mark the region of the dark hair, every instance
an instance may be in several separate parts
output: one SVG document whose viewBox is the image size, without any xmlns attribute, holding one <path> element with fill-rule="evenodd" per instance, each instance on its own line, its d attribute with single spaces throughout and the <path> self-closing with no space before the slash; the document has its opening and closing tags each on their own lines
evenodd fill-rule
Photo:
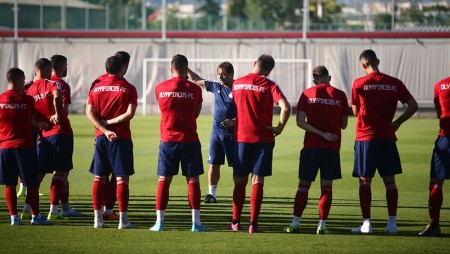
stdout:
<svg viewBox="0 0 450 254">
<path fill-rule="evenodd" d="M 61 55 L 54 55 L 49 59 L 51 60 L 52 68 L 55 69 L 59 68 L 61 65 L 67 62 L 67 58 L 65 56 Z"/>
<path fill-rule="evenodd" d="M 20 78 L 25 78 L 25 74 L 24 73 L 21 69 L 14 67 L 10 69 L 9 69 L 7 73 L 7 79 L 8 83 L 15 84 L 18 82 Z"/>
<path fill-rule="evenodd" d="M 116 52 L 114 56 L 116 56 L 121 59 L 124 65 L 128 64 L 130 60 L 130 56 L 129 53 L 128 53 L 124 51 L 120 51 Z"/>
<path fill-rule="evenodd" d="M 234 70 L 233 66 L 230 62 L 226 61 L 221 63 L 220 63 L 217 68 L 218 69 L 220 68 L 224 70 L 229 74 L 234 74 Z"/>
<path fill-rule="evenodd" d="M 105 63 L 105 68 L 108 74 L 117 74 L 121 71 L 123 66 L 122 61 L 118 56 L 112 56 L 108 58 Z"/>
<path fill-rule="evenodd" d="M 266 54 L 263 54 L 257 59 L 257 63 L 261 69 L 262 71 L 269 72 L 274 68 L 275 64 L 275 62 L 272 56 Z"/>
<path fill-rule="evenodd" d="M 365 50 L 360 54 L 359 60 L 365 64 L 367 66 L 377 67 L 379 62 L 378 63 L 378 59 L 374 51 L 369 49 Z"/>
<path fill-rule="evenodd" d="M 323 78 L 327 78 L 329 77 L 329 73 L 326 67 L 324 66 L 318 66 L 314 68 L 312 73 L 314 80 L 318 81 L 322 79 Z"/>
<path fill-rule="evenodd" d="M 35 68 L 41 71 L 45 69 L 47 67 L 51 67 L 52 65 L 51 61 L 46 58 L 40 58 L 36 61 L 35 66 Z"/>
<path fill-rule="evenodd" d="M 187 58 L 184 55 L 178 54 L 174 56 L 173 55 L 171 63 L 171 67 L 177 71 L 182 71 L 187 70 L 188 66 L 188 62 Z"/>
</svg>

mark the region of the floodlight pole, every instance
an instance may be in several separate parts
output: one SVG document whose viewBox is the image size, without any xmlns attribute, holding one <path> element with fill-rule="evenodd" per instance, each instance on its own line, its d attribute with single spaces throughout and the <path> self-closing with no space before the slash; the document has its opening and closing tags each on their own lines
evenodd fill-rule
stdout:
<svg viewBox="0 0 450 254">
<path fill-rule="evenodd" d="M 303 0 L 303 7 L 302 12 L 303 10 L 303 23 L 302 40 L 305 41 L 306 41 L 307 37 L 307 33 L 309 26 L 309 0 Z"/>
<path fill-rule="evenodd" d="M 162 21 L 161 34 L 161 38 L 164 42 L 166 39 L 166 0 L 162 0 Z"/>
<path fill-rule="evenodd" d="M 392 4 L 391 11 L 391 30 L 394 31 L 395 29 L 395 0 L 392 0 L 391 6 Z"/>
<path fill-rule="evenodd" d="M 19 12 L 18 4 L 18 0 L 15 0 L 13 9 L 14 13 L 14 30 L 13 49 L 13 62 L 15 67 L 18 67 L 18 10 Z"/>
</svg>

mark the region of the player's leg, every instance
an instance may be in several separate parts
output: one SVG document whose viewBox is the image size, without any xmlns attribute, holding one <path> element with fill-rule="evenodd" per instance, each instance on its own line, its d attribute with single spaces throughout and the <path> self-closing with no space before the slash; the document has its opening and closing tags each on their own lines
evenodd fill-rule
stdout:
<svg viewBox="0 0 450 254">
<path fill-rule="evenodd" d="M 117 198 L 119 209 L 119 224 L 118 228 L 121 229 L 127 229 L 136 227 L 130 222 L 128 218 L 128 214 L 129 194 L 129 176 L 123 176 L 121 177 L 116 177 L 117 187 Z"/>
<path fill-rule="evenodd" d="M 326 228 L 326 222 L 331 208 L 332 202 L 332 185 L 333 181 L 331 180 L 323 179 L 322 177 L 321 182 L 321 195 L 319 201 L 319 218 L 318 227 L 316 233 L 319 234 L 326 234 L 330 233 Z"/>
<path fill-rule="evenodd" d="M 116 202 L 117 198 L 117 194 L 116 193 L 117 189 L 117 185 L 116 178 L 114 174 L 113 173 L 106 187 L 106 190 L 104 204 L 104 209 L 103 218 L 106 220 L 119 220 L 119 216 L 114 212 L 114 206 Z"/>
<path fill-rule="evenodd" d="M 243 208 L 245 202 L 246 192 L 246 188 L 248 181 L 248 175 L 244 176 L 236 176 L 236 175 L 233 177 L 234 181 L 234 185 L 232 205 L 232 221 L 229 227 L 229 230 L 236 231 L 238 231 L 242 229 L 241 222 L 241 216 Z"/>
<path fill-rule="evenodd" d="M 216 196 L 218 183 L 220 179 L 220 166 L 224 164 L 225 156 L 225 152 L 223 142 L 223 135 L 215 134 L 211 134 L 210 142 L 209 155 L 208 162 L 210 165 L 208 172 L 208 193 L 205 197 L 204 203 L 216 203 L 217 201 Z"/>
<path fill-rule="evenodd" d="M 216 200 L 218 181 L 219 183 L 220 177 L 220 166 L 222 165 L 210 165 L 208 172 L 208 193 L 205 197 L 204 203 L 215 203 L 218 201 Z"/>
<path fill-rule="evenodd" d="M 383 181 L 385 185 L 386 191 L 386 197 L 388 212 L 388 220 L 386 228 L 385 232 L 389 233 L 398 233 L 396 219 L 398 203 L 398 191 L 395 180 L 395 176 L 393 175 L 391 176 L 387 176 L 383 177 Z"/>
<path fill-rule="evenodd" d="M 439 223 L 440 219 L 440 211 L 442 206 L 443 200 L 443 186 L 444 180 L 450 178 L 450 146 L 449 137 L 438 137 L 435 142 L 435 146 L 433 150 L 430 169 L 429 197 L 428 201 L 429 215 L 429 223 L 422 231 L 417 234 L 420 236 L 440 236 L 441 232 Z"/>
<path fill-rule="evenodd" d="M 102 205 L 102 204 L 104 197 L 106 183 L 108 180 L 108 175 L 102 176 L 96 174 L 101 174 L 99 169 L 98 172 L 100 173 L 94 173 L 97 171 L 93 171 L 92 166 L 90 171 L 95 174 L 92 189 L 92 199 L 94 215 L 94 228 L 102 228 L 103 226 Z"/>
<path fill-rule="evenodd" d="M 159 177 L 156 193 L 155 207 L 156 209 L 156 216 L 157 218 L 155 224 L 149 229 L 152 231 L 164 231 L 164 226 L 165 212 L 169 199 L 169 190 L 170 186 L 173 176 L 178 174 L 179 166 L 179 158 L 177 155 L 177 149 L 179 149 L 179 145 L 175 143 L 165 142 L 160 142 L 158 160 L 157 174 Z"/>
<path fill-rule="evenodd" d="M 33 201 L 32 199 L 31 201 L 28 195 L 26 195 L 24 205 L 22 212 L 20 216 L 22 220 L 27 219 L 31 219 L 32 217 L 32 211 L 30 203 L 34 202 Z M 38 173 L 38 185 L 37 183 L 38 193 L 40 197 L 41 195 L 39 192 L 40 186 L 45 176 L 45 173 Z"/>
<path fill-rule="evenodd" d="M 47 219 L 50 220 L 64 220 L 65 218 L 58 212 L 58 208 L 64 183 L 64 176 L 66 172 L 62 171 L 54 171 L 53 174 L 50 189 L 50 208 L 49 213 Z"/>
<path fill-rule="evenodd" d="M 166 210 L 169 199 L 169 191 L 171 182 L 173 178 L 172 176 L 160 176 L 158 182 L 156 193 L 155 205 L 156 207 L 156 216 L 157 218 L 155 223 L 153 227 L 150 228 L 151 231 L 163 231 L 164 229 L 164 224 L 165 210 Z"/>
<path fill-rule="evenodd" d="M 264 182 L 264 178 L 268 176 L 272 175 L 272 165 L 273 151 L 274 143 L 262 143 L 254 145 L 253 153 L 251 158 L 255 158 L 252 170 L 252 192 L 250 198 L 250 222 L 249 233 L 257 233 L 262 232 L 262 229 L 258 226 L 258 222 L 263 199 Z"/>
<path fill-rule="evenodd" d="M 69 175 L 69 171 L 66 171 L 64 177 L 64 183 L 63 188 L 61 194 L 61 215 L 65 217 L 76 217 L 85 216 L 85 214 L 77 211 L 72 208 L 71 207 L 69 203 L 69 198 L 70 190 L 68 177 Z"/>
<path fill-rule="evenodd" d="M 299 178 L 299 183 L 297 191 L 294 200 L 293 218 L 291 223 L 290 226 L 284 228 L 283 231 L 287 232 L 288 233 L 298 233 L 300 229 L 300 225 L 301 219 L 303 212 L 307 205 L 309 189 L 311 184 L 311 181 L 300 179 Z"/>
</svg>

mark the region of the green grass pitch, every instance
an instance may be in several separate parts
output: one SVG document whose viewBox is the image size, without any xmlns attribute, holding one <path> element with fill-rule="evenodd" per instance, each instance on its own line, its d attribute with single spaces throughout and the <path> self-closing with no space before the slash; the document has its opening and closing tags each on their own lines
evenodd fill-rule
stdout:
<svg viewBox="0 0 450 254">
<path fill-rule="evenodd" d="M 302 218 L 302 231 L 299 235 L 282 233 L 282 228 L 288 225 L 292 219 L 293 200 L 298 184 L 298 160 L 304 133 L 295 125 L 295 116 L 292 116 L 281 136 L 277 137 L 274 153 L 273 176 L 266 178 L 260 224 L 266 233 L 252 235 L 245 232 L 227 232 L 226 228 L 231 219 L 232 171 L 229 167 L 222 167 L 218 193 L 218 204 L 202 205 L 201 216 L 202 222 L 215 231 L 206 233 L 190 233 L 191 215 L 187 199 L 187 183 L 181 175 L 174 177 L 170 191 L 171 196 L 166 214 L 166 232 L 153 232 L 149 230 L 156 218 L 154 208 L 157 181 L 156 170 L 159 139 L 159 116 L 136 116 L 132 122 L 136 174 L 130 178 L 130 194 L 129 217 L 138 228 L 130 230 L 117 230 L 117 222 L 106 221 L 105 228 L 97 230 L 93 228 L 93 216 L 91 200 L 91 189 L 93 177 L 88 171 L 93 154 L 94 136 L 93 129 L 84 115 L 70 115 L 75 137 L 74 167 L 70 175 L 70 198 L 72 206 L 77 210 L 86 213 L 87 217 L 75 218 L 46 227 L 32 226 L 10 227 L 10 219 L 4 198 L 0 196 L 0 249 L 2 253 L 100 253 L 156 253 L 190 252 L 203 253 L 321 253 L 439 253 L 448 252 L 448 239 L 450 235 L 450 204 L 449 187 L 444 183 L 444 203 L 441 213 L 443 238 L 420 238 L 415 235 L 427 222 L 428 216 L 427 205 L 430 156 L 438 130 L 438 120 L 430 118 L 414 118 L 403 125 L 397 133 L 399 139 L 398 144 L 404 172 L 396 178 L 399 190 L 398 235 L 385 235 L 384 230 L 387 219 L 384 185 L 378 175 L 374 178 L 372 186 L 373 199 L 372 206 L 372 219 L 375 233 L 368 235 L 355 235 L 350 233 L 351 228 L 360 225 L 361 221 L 358 194 L 358 181 L 350 175 L 352 171 L 355 118 L 350 118 L 348 129 L 344 131 L 341 154 L 343 178 L 333 184 L 333 204 L 327 225 L 332 235 L 314 235 L 318 217 L 317 203 L 320 194 L 319 181 L 314 182 L 309 193 L 310 200 Z M 198 120 L 198 130 L 202 144 L 205 173 L 208 169 L 207 158 L 212 115 L 201 115 Z M 41 210 L 44 215 L 48 213 L 50 175 L 46 175 L 40 191 L 46 195 L 41 198 Z M 243 214 L 243 223 L 249 220 L 248 200 L 251 188 L 248 184 L 247 199 Z M 202 194 L 207 193 L 207 173 L 201 176 Z M 19 197 L 19 213 L 25 200 Z"/>
</svg>

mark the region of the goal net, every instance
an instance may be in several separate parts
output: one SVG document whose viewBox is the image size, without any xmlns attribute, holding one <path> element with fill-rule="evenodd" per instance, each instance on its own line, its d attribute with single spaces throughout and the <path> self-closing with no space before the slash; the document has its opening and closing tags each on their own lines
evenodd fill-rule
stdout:
<svg viewBox="0 0 450 254">
<path fill-rule="evenodd" d="M 311 59 L 275 59 L 275 68 L 268 77 L 278 83 L 287 99 L 295 107 L 301 93 L 307 88 L 312 86 L 312 63 Z M 157 102 L 154 93 L 154 89 L 156 85 L 165 80 L 171 78 L 170 67 L 171 58 L 143 58 L 143 96 L 139 100 L 143 115 L 159 113 Z M 189 60 L 189 68 L 203 78 L 209 80 L 218 80 L 216 69 L 221 62 L 227 61 L 233 64 L 234 70 L 234 79 L 243 76 L 251 72 L 255 59 L 191 59 Z M 203 98 L 202 113 L 212 113 L 214 106 L 214 96 L 210 93 L 203 91 Z"/>
</svg>

